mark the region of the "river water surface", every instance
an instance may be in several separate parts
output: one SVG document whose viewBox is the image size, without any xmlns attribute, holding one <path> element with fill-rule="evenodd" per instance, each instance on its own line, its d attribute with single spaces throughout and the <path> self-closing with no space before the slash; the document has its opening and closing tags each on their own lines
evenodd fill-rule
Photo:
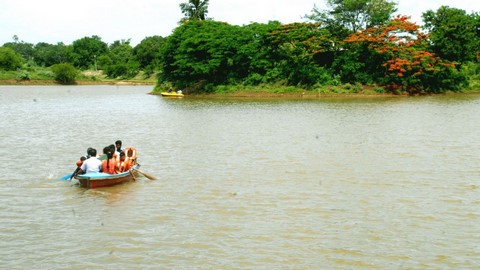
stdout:
<svg viewBox="0 0 480 270">
<path fill-rule="evenodd" d="M 0 86 L 0 269 L 387 269 L 480 269 L 480 95 L 394 98 L 326 98 L 309 100 L 165 98 L 149 95 L 150 86 Z M 91 146 L 99 150 L 118 139 L 137 148 L 142 169 L 158 178 L 152 181 L 145 178 L 118 186 L 93 190 L 82 189 L 73 182 L 57 179 L 73 171 L 77 160 Z"/>
</svg>

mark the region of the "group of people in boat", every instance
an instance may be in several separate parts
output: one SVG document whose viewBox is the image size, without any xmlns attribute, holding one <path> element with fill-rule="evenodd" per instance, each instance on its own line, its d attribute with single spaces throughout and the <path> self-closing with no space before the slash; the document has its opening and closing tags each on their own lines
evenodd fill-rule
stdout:
<svg viewBox="0 0 480 270">
<path fill-rule="evenodd" d="M 136 149 L 132 147 L 122 148 L 122 141 L 118 139 L 115 143 L 103 148 L 103 154 L 99 155 L 96 149 L 91 147 L 87 149 L 87 156 L 82 156 L 79 161 L 76 162 L 77 168 L 74 174 L 98 173 L 101 172 L 111 174 L 115 174 L 125 172 L 131 169 L 137 162 L 137 153 Z"/>
<path fill-rule="evenodd" d="M 182 94 L 183 91 L 179 89 L 180 90 L 175 91 L 171 88 L 169 88 L 168 93 L 171 93 Z"/>
</svg>

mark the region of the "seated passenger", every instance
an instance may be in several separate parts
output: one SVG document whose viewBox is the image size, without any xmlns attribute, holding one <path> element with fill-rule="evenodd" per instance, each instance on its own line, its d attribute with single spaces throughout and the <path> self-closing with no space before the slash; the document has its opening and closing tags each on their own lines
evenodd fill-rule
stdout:
<svg viewBox="0 0 480 270">
<path fill-rule="evenodd" d="M 135 148 L 131 147 L 127 148 L 125 148 L 126 157 L 126 161 L 130 162 L 132 166 L 136 164 L 137 156 L 137 152 Z"/>
<path fill-rule="evenodd" d="M 117 140 L 115 143 L 115 152 L 117 159 L 117 163 L 119 160 L 121 151 L 122 152 L 124 152 L 124 149 L 122 147 L 122 142 L 121 140 Z"/>
<path fill-rule="evenodd" d="M 102 172 L 109 174 L 115 174 L 116 163 L 117 163 L 115 158 L 113 156 L 113 152 L 111 148 L 112 147 L 105 147 L 103 151 L 107 156 L 107 159 L 102 161 L 101 165 L 102 169 Z"/>
<path fill-rule="evenodd" d="M 131 161 L 126 159 L 126 157 L 125 152 L 120 152 L 120 158 L 118 163 L 117 164 L 116 172 L 118 173 L 125 172 L 131 169 L 132 166 Z"/>
<path fill-rule="evenodd" d="M 107 154 L 105 153 L 105 149 L 104 147 L 103 154 L 99 155 L 99 157 L 98 157 L 101 162 L 102 160 L 102 162 L 108 158 Z"/>
<path fill-rule="evenodd" d="M 81 169 L 81 173 L 85 174 L 86 173 L 96 173 L 100 172 L 102 165 L 101 161 L 96 157 L 97 153 L 96 149 L 90 147 L 87 151 L 89 158 L 84 161 L 83 162 L 80 168 Z"/>
<path fill-rule="evenodd" d="M 83 163 L 86 159 L 86 158 L 87 157 L 83 156 L 79 158 L 81 159 L 76 162 L 77 167 L 72 175 L 71 174 L 70 180 L 81 172 L 81 167 Z"/>
<path fill-rule="evenodd" d="M 112 153 L 112 156 L 116 159 L 114 160 L 118 160 L 118 156 L 116 150 L 116 148 L 114 144 L 110 144 L 108 147 L 109 149 Z"/>
</svg>

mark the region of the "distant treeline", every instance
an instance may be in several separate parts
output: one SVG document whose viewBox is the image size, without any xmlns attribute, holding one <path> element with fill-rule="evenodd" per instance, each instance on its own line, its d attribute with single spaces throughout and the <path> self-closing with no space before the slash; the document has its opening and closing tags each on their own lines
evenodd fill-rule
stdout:
<svg viewBox="0 0 480 270">
<path fill-rule="evenodd" d="M 26 65 L 34 65 L 44 67 L 49 67 L 58 64 L 68 63 L 80 70 L 102 70 L 109 78 L 129 78 L 133 77 L 141 70 L 150 75 L 161 68 L 161 49 L 164 45 L 166 39 L 160 36 L 154 36 L 145 38 L 141 43 L 134 47 L 131 46 L 129 40 L 122 40 L 116 41 L 109 45 L 101 40 L 101 37 L 97 36 L 86 37 L 76 40 L 70 45 L 65 45 L 64 43 L 52 44 L 41 42 L 35 45 L 21 41 L 15 35 L 14 42 L 5 43 L 0 49 L 0 69 L 9 70 L 21 69 Z"/>
<path fill-rule="evenodd" d="M 362 12 L 353 19 L 348 16 L 347 7 L 332 1 L 332 10 L 328 12 L 314 9 L 308 18 L 309 22 L 288 24 L 272 21 L 266 24 L 254 23 L 242 26 L 237 26 L 208 19 L 184 19 L 169 37 L 154 36 L 146 38 L 133 48 L 128 40 L 122 40 L 107 44 L 98 36 L 86 37 L 74 41 L 71 45 L 39 43 L 35 45 L 21 41 L 15 36 L 13 42 L 5 43 L 0 49 L 0 69 L 7 70 L 23 69 L 27 64 L 48 67 L 67 62 L 79 70 L 101 70 L 110 78 L 132 78 L 140 71 L 158 76 L 158 84 L 202 92 L 215 92 L 218 87 L 233 85 L 253 85 L 272 84 L 301 87 L 308 90 L 320 85 L 358 84 L 379 86 L 390 92 L 415 94 L 457 91 L 467 86 L 472 76 L 478 77 L 480 72 L 480 17 L 478 13 L 467 14 L 464 10 L 443 6 L 437 10 L 423 13 L 424 24 L 423 28 L 409 21 L 407 17 L 400 16 L 392 18 L 394 3 L 382 1 L 391 5 L 375 13 Z"/>
</svg>

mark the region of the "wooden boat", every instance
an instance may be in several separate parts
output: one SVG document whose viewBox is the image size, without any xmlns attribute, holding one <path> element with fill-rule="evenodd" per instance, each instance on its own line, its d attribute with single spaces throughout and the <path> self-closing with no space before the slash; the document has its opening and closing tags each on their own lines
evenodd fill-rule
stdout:
<svg viewBox="0 0 480 270">
<path fill-rule="evenodd" d="M 121 173 L 117 174 L 97 173 L 92 173 L 77 175 L 76 174 L 75 179 L 79 180 L 80 185 L 85 188 L 89 188 L 91 189 L 101 187 L 106 187 L 115 185 L 131 181 L 135 181 L 138 175 L 136 171 L 138 164 L 128 171 Z"/>
<path fill-rule="evenodd" d="M 161 92 L 161 95 L 167 97 L 184 97 L 184 94 L 183 93 L 179 93 L 175 92 L 171 91 L 173 92 Z"/>
</svg>

